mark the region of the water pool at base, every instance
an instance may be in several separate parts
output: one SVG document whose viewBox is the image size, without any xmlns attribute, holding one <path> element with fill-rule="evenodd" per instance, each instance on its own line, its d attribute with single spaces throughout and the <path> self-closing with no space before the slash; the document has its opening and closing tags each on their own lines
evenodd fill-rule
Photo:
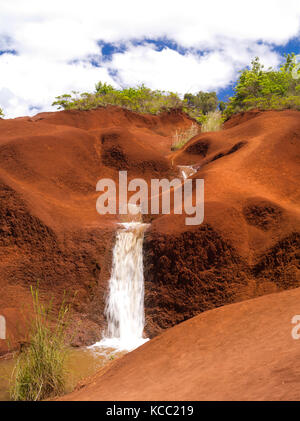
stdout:
<svg viewBox="0 0 300 421">
<path fill-rule="evenodd" d="M 150 224 L 133 221 L 129 222 L 119 223 L 116 235 L 116 240 L 113 250 L 113 258 L 111 276 L 109 282 L 109 292 L 106 304 L 107 329 L 101 341 L 87 348 L 71 348 L 66 361 L 66 393 L 72 392 L 81 380 L 94 374 L 113 359 L 133 350 L 149 340 L 144 337 L 144 325 L 145 321 L 144 304 L 143 244 L 144 233 Z M 0 401 L 9 400 L 10 381 L 16 361 L 16 357 L 11 359 L 0 359 Z"/>
<path fill-rule="evenodd" d="M 127 352 L 116 352 L 111 349 L 103 349 L 71 348 L 68 354 L 66 362 L 67 375 L 66 378 L 66 393 L 73 391 L 76 386 L 81 380 L 94 374 L 108 363 L 126 353 Z M 8 359 L 0 359 L 0 401 L 5 401 L 9 400 L 9 388 L 10 380 L 16 361 L 16 357 Z"/>
</svg>

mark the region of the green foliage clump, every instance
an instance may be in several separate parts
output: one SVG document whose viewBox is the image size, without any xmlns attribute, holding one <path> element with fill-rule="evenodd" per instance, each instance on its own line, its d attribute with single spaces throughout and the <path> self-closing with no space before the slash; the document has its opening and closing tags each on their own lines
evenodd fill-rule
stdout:
<svg viewBox="0 0 300 421">
<path fill-rule="evenodd" d="M 29 343 L 20 353 L 15 366 L 12 378 L 12 385 L 10 393 L 12 400 L 19 401 L 36 401 L 45 399 L 62 394 L 65 390 L 65 360 L 67 355 L 66 338 L 66 325 L 69 308 L 63 302 L 54 320 L 54 313 L 52 307 L 52 303 L 46 306 L 41 304 L 39 296 L 38 289 L 31 288 L 35 316 L 32 325 L 30 334 Z"/>
<path fill-rule="evenodd" d="M 184 95 L 184 99 L 186 102 L 187 107 L 196 109 L 204 115 L 205 115 L 216 110 L 218 103 L 218 99 L 216 93 L 217 92 L 205 92 L 199 91 L 197 94 L 193 95 L 194 94 L 187 93 Z"/>
<path fill-rule="evenodd" d="M 196 94 L 186 93 L 183 101 L 184 105 L 183 109 L 188 115 L 196 120 L 200 125 L 204 122 L 207 114 L 216 110 L 218 104 L 218 100 L 216 92 L 206 92 L 200 91 Z"/>
<path fill-rule="evenodd" d="M 287 54 L 285 63 L 278 71 L 271 68 L 265 70 L 258 57 L 253 60 L 251 69 L 246 69 L 240 72 L 241 73 L 236 86 L 234 96 L 230 98 L 224 113 L 226 117 L 241 111 L 246 111 L 255 108 L 263 110 L 268 110 L 273 109 L 277 110 L 291 108 L 300 110 L 300 84 L 299 79 L 295 78 L 296 63 L 294 54 Z"/>
<path fill-rule="evenodd" d="M 62 109 L 74 109 L 87 110 L 109 105 L 114 105 L 129 109 L 135 112 L 156 114 L 162 111 L 177 108 L 182 108 L 182 101 L 176 93 L 156 90 L 152 90 L 142 85 L 135 88 L 126 88 L 119 90 L 108 84 L 100 82 L 96 84 L 95 93 L 78 93 L 73 91 L 72 95 L 63 95 L 56 97 L 56 101 L 51 105 L 55 105 Z"/>
<path fill-rule="evenodd" d="M 190 117 L 194 118 L 198 123 L 202 122 L 208 112 L 216 110 L 218 100 L 215 92 L 207 93 L 199 91 L 196 95 L 190 94 L 186 94 L 182 100 L 177 93 L 157 90 L 152 90 L 143 85 L 121 89 L 116 89 L 111 85 L 100 82 L 96 84 L 94 93 L 81 93 L 74 91 L 70 94 L 58 96 L 52 105 L 62 109 L 69 110 L 73 109 L 86 110 L 113 105 L 122 107 L 137 112 L 155 114 L 173 109 L 180 109 L 187 113 Z"/>
<path fill-rule="evenodd" d="M 2 108 L 0 108 L 0 118 L 4 117 L 4 114 Z"/>
</svg>

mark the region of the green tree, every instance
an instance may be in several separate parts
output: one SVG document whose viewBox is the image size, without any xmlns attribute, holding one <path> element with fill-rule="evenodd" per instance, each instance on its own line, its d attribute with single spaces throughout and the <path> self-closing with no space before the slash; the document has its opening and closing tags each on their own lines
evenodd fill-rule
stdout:
<svg viewBox="0 0 300 421">
<path fill-rule="evenodd" d="M 115 90 L 112 85 L 107 84 L 100 81 L 95 85 L 95 90 L 96 94 L 102 95 L 106 95 L 107 94 L 115 91 Z"/>
<path fill-rule="evenodd" d="M 218 99 L 216 93 L 217 92 L 204 92 L 200 91 L 196 94 L 195 95 L 188 93 L 187 92 L 184 96 L 184 100 L 186 101 L 188 107 L 195 108 L 196 108 L 200 111 L 205 115 L 216 110 L 218 103 Z"/>
<path fill-rule="evenodd" d="M 173 108 L 184 108 L 184 103 L 176 93 L 149 89 L 143 84 L 136 87 L 130 87 L 119 90 L 108 84 L 100 82 L 95 85 L 95 92 L 91 93 L 86 92 L 81 94 L 73 91 L 72 95 L 67 94 L 56 97 L 52 105 L 56 106 L 60 109 L 70 110 L 71 109 L 77 109 L 86 110 L 100 107 L 104 107 L 108 105 L 115 105 L 135 111 L 143 113 L 147 113 L 156 114 L 162 111 L 169 110 Z"/>
<path fill-rule="evenodd" d="M 224 101 L 219 101 L 218 106 L 218 107 L 222 114 L 225 110 L 227 105 L 228 104 Z"/>
<path fill-rule="evenodd" d="M 299 85 L 299 81 L 293 77 L 292 71 L 295 66 L 295 55 L 287 54 L 285 63 L 278 71 L 271 68 L 265 70 L 257 56 L 251 63 L 251 68 L 241 71 L 237 84 L 234 90 L 234 96 L 230 98 L 225 113 L 228 116 L 236 112 L 247 110 L 252 108 L 267 109 L 276 109 L 293 108 L 300 109 Z"/>
</svg>

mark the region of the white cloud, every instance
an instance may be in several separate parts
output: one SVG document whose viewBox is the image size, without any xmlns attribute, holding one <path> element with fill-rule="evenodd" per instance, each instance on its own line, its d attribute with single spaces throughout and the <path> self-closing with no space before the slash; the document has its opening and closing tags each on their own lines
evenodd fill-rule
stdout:
<svg viewBox="0 0 300 421">
<path fill-rule="evenodd" d="M 44 110 L 51 110 L 51 104 L 56 96 L 70 92 L 74 89 L 81 91 L 90 91 L 94 89 L 95 81 L 102 80 L 114 84 L 106 69 L 93 67 L 90 63 L 81 61 L 81 62 L 70 64 L 57 61 L 44 59 L 39 57 L 24 55 L 17 56 L 9 54 L 3 54 L 0 58 L 1 79 L 0 84 L 0 103 L 4 110 L 6 116 L 18 116 L 35 114 L 37 110 L 30 110 L 30 106 L 37 106 Z"/>
<path fill-rule="evenodd" d="M 260 56 L 266 67 L 273 66 L 277 66 L 279 62 L 279 56 L 264 46 L 255 44 L 251 47 L 238 45 L 228 45 L 227 49 L 219 50 L 214 50 L 203 55 L 188 52 L 184 55 L 165 47 L 162 51 L 157 51 L 154 45 L 147 45 L 133 47 L 132 45 L 125 53 L 118 53 L 114 55 L 110 64 L 111 68 L 117 70 L 120 83 L 133 86 L 137 84 L 144 83 L 152 89 L 158 89 L 174 91 L 182 94 L 186 92 L 195 92 L 201 90 L 217 90 L 224 87 L 237 76 L 237 71 L 242 67 L 248 65 L 253 57 Z"/>
<path fill-rule="evenodd" d="M 254 56 L 259 55 L 267 65 L 277 65 L 280 57 L 272 51 L 271 44 L 281 45 L 299 34 L 300 0 L 275 0 L 271 2 L 258 0 L 245 4 L 237 0 L 201 2 L 197 0 L 188 0 L 184 2 L 177 0 L 154 0 L 147 2 L 132 0 L 113 0 L 106 2 L 99 0 L 54 0 L 47 2 L 36 0 L 0 0 L 0 49 L 16 49 L 18 56 L 3 54 L 0 58 L 0 103 L 8 117 L 33 113 L 29 106 L 39 106 L 44 110 L 49 109 L 54 96 L 73 90 L 91 90 L 99 79 L 113 83 L 107 69 L 118 70 L 118 79 L 121 84 L 136 84 L 143 81 L 151 87 L 181 92 L 200 89 L 216 89 L 226 86 L 236 75 L 237 70 L 246 65 Z M 107 42 L 128 44 L 128 50 L 123 54 L 115 54 L 111 63 L 95 68 L 88 63 L 87 58 L 92 55 L 101 60 L 101 49 L 96 42 L 100 40 Z M 131 39 L 155 39 L 165 37 L 187 49 L 185 56 L 167 48 L 159 52 L 150 44 L 132 46 Z M 196 50 L 201 50 L 205 53 L 200 56 Z"/>
</svg>

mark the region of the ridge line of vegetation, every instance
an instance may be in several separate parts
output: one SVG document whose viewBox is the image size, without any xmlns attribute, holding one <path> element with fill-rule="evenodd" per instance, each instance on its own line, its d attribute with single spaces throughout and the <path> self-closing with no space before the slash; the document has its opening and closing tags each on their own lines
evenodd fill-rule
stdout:
<svg viewBox="0 0 300 421">
<path fill-rule="evenodd" d="M 222 123 L 234 114 L 254 109 L 265 110 L 276 110 L 291 109 L 300 110 L 300 65 L 297 61 L 298 56 L 292 53 L 286 55 L 284 64 L 277 70 L 271 68 L 265 69 L 258 57 L 251 61 L 251 66 L 241 70 L 234 88 L 234 95 L 226 101 L 219 101 L 216 92 L 206 92 L 200 91 L 195 94 L 187 93 L 181 98 L 178 93 L 158 90 L 152 90 L 143 84 L 136 87 L 130 87 L 122 89 L 118 89 L 106 83 L 98 82 L 95 86 L 95 91 L 82 93 L 74 91 L 70 94 L 64 94 L 56 97 L 52 105 L 65 110 L 87 110 L 114 105 L 141 113 L 157 114 L 174 109 L 179 109 L 185 112 L 206 130 L 219 130 Z M 5 115 L 0 107 L 0 118 Z M 215 119 L 219 116 L 218 123 Z"/>
<path fill-rule="evenodd" d="M 248 111 L 252 109 L 269 110 L 294 109 L 300 110 L 300 81 L 299 64 L 297 64 L 295 53 L 285 55 L 285 62 L 278 71 L 271 68 L 266 70 L 257 57 L 251 62 L 251 67 L 240 71 L 240 75 L 234 89 L 234 95 L 226 102 L 218 100 L 216 92 L 204 92 L 200 91 L 196 94 L 186 93 L 182 99 L 177 93 L 150 89 L 143 85 L 121 89 L 117 89 L 106 83 L 100 82 L 96 84 L 94 92 L 87 92 L 81 93 L 74 91 L 70 94 L 66 94 L 56 97 L 52 105 L 62 109 L 69 110 L 73 109 L 86 110 L 112 105 L 116 105 L 136 112 L 156 114 L 173 109 L 181 109 L 200 124 L 206 123 L 209 114 L 220 110 L 220 118 L 224 121 L 234 114 L 243 111 Z"/>
<path fill-rule="evenodd" d="M 73 109 L 86 110 L 113 105 L 119 106 L 136 112 L 156 115 L 162 112 L 174 109 L 179 109 L 184 111 L 192 118 L 201 124 L 205 119 L 208 112 L 215 111 L 218 105 L 218 100 L 215 92 L 205 93 L 207 92 L 200 92 L 196 95 L 190 94 L 186 94 L 182 100 L 177 93 L 157 90 L 152 90 L 143 84 L 136 87 L 132 87 L 121 89 L 117 89 L 106 83 L 98 82 L 95 87 L 95 91 L 91 93 L 87 92 L 81 93 L 74 91 L 70 94 L 65 94 L 57 97 L 52 105 L 62 109 L 69 110 Z"/>
</svg>

